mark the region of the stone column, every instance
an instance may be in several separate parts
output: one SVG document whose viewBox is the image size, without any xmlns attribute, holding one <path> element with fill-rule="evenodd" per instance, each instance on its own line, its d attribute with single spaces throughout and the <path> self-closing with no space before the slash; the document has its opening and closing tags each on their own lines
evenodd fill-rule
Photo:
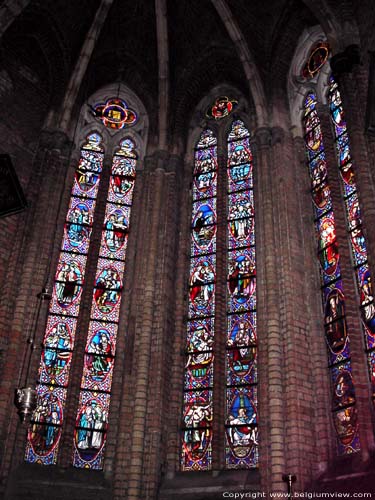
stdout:
<svg viewBox="0 0 375 500">
<path fill-rule="evenodd" d="M 259 382 L 260 461 L 261 481 L 264 491 L 284 490 L 282 475 L 285 471 L 285 443 L 284 422 L 283 355 L 280 326 L 278 265 L 276 253 L 277 244 L 275 227 L 276 219 L 274 199 L 273 173 L 271 167 L 271 128 L 262 127 L 257 129 L 254 134 L 255 139 L 252 149 L 254 153 L 255 179 L 256 190 L 255 195 L 255 216 L 257 232 L 257 278 L 258 300 L 257 315 L 258 321 Z"/>
<path fill-rule="evenodd" d="M 121 434 L 126 427 L 130 438 L 130 443 L 122 442 L 118 444 L 116 471 L 115 498 L 122 498 L 127 484 L 120 484 L 121 473 L 127 482 L 129 499 L 152 499 L 156 496 L 162 470 L 165 466 L 165 444 L 169 420 L 167 416 L 169 404 L 170 382 L 169 368 L 173 354 L 174 294 L 176 258 L 177 224 L 179 216 L 178 189 L 176 181 L 176 173 L 180 167 L 180 160 L 176 157 L 170 157 L 165 151 L 159 151 L 145 159 L 145 169 L 143 175 L 142 203 L 140 208 L 144 214 L 139 223 L 137 263 L 140 273 L 136 273 L 133 291 L 135 295 L 131 315 L 135 315 L 133 361 L 133 383 L 132 394 L 124 394 L 124 398 L 131 397 L 133 404 L 130 421 L 121 420 L 119 428 Z M 125 447 L 130 459 L 122 458 Z"/>
<path fill-rule="evenodd" d="M 278 302 L 279 339 L 278 345 L 282 375 L 283 394 L 282 398 L 284 409 L 283 419 L 285 442 L 284 446 L 285 468 L 283 473 L 296 475 L 297 479 L 295 489 L 300 492 L 311 481 L 317 454 L 316 443 L 316 435 L 327 438 L 329 422 L 322 418 L 322 411 L 317 419 L 316 412 L 322 408 L 327 412 L 327 402 L 330 392 L 328 381 L 328 372 L 325 368 L 327 358 L 326 354 L 321 307 L 320 280 L 316 257 L 316 245 L 311 198 L 309 194 L 310 186 L 303 145 L 291 136 L 290 132 L 280 127 L 273 127 L 272 132 L 272 192 L 276 258 L 278 283 L 273 284 L 267 283 L 267 292 L 274 287 L 279 290 Z M 264 251 L 266 243 L 259 248 L 259 252 Z M 277 345 L 276 334 L 272 341 Z M 313 387 L 320 387 L 319 391 L 314 391 Z M 275 382 L 270 379 L 271 389 Z M 276 356 L 271 362 L 276 364 Z"/>
</svg>

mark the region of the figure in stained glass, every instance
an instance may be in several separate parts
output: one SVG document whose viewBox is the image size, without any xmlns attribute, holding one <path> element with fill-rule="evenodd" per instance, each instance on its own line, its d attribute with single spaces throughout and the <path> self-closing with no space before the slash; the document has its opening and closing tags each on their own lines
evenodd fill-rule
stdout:
<svg viewBox="0 0 375 500">
<path fill-rule="evenodd" d="M 247 395 L 241 392 L 240 390 L 233 400 L 228 417 L 228 426 L 227 431 L 230 444 L 234 449 L 235 453 L 248 454 L 248 447 L 253 444 L 258 444 L 257 441 L 256 428 L 250 424 L 256 424 L 256 411 L 251 401 Z M 238 448 L 246 447 L 245 449 L 240 451 Z"/>
<path fill-rule="evenodd" d="M 106 412 L 94 398 L 83 408 L 79 417 L 78 426 L 79 427 L 76 433 L 76 444 L 78 449 L 85 452 L 84 456 L 86 460 L 92 460 L 97 454 L 103 443 L 104 435 L 103 430 L 105 429 L 106 421 Z"/>
<path fill-rule="evenodd" d="M 210 442 L 208 429 L 211 425 L 212 421 L 212 408 L 211 403 L 206 403 L 198 401 L 196 403 L 192 402 L 187 408 L 184 418 L 184 423 L 187 428 L 184 433 L 184 445 L 185 449 L 194 460 L 197 460 L 202 458 L 206 452 Z"/>
<path fill-rule="evenodd" d="M 101 312 L 105 314 L 111 312 L 116 305 L 119 299 L 120 295 L 121 281 L 118 272 L 114 269 L 108 267 L 101 272 L 96 282 L 96 288 L 94 294 L 94 298 L 98 308 Z"/>
<path fill-rule="evenodd" d="M 313 200 L 317 207 L 321 209 L 325 207 L 330 198 L 330 190 L 327 184 L 327 171 L 325 163 L 323 160 L 319 160 L 315 162 L 311 171 L 312 189 Z"/>
<path fill-rule="evenodd" d="M 196 266 L 193 270 L 190 281 L 191 288 L 190 291 L 190 299 L 196 308 L 205 308 L 210 300 L 212 296 L 214 289 L 214 285 L 213 283 L 215 275 L 214 271 L 211 264 L 207 261 L 203 261 Z"/>
<path fill-rule="evenodd" d="M 214 118 L 215 120 L 219 120 L 229 115 L 237 105 L 238 101 L 230 99 L 226 96 L 221 96 L 216 99 L 214 104 L 208 108 L 207 113 L 206 111 L 206 116 L 210 118 Z"/>
<path fill-rule="evenodd" d="M 330 49 L 327 42 L 319 42 L 316 46 L 312 48 L 309 57 L 302 70 L 302 76 L 305 78 L 313 78 L 315 74 L 317 74 L 324 65 L 328 59 Z"/>
<path fill-rule="evenodd" d="M 42 358 L 48 374 L 54 377 L 60 374 L 70 359 L 71 355 L 70 349 L 72 341 L 67 323 L 58 321 L 48 333 L 45 339 Z"/>
<path fill-rule="evenodd" d="M 360 296 L 362 312 L 362 316 L 370 334 L 375 335 L 375 310 L 374 297 L 370 272 L 368 270 L 363 274 L 360 289 Z"/>
<path fill-rule="evenodd" d="M 110 213 L 105 223 L 106 233 L 106 243 L 110 251 L 115 252 L 121 248 L 125 241 L 125 237 L 128 226 L 125 216 L 122 210 L 118 209 Z"/>
<path fill-rule="evenodd" d="M 337 433 L 341 442 L 345 447 L 349 446 L 353 447 L 353 441 L 358 431 L 357 426 L 357 414 L 355 406 L 352 406 L 334 413 L 334 422 Z"/>
<path fill-rule="evenodd" d="M 113 350 L 110 335 L 106 329 L 99 329 L 92 337 L 87 350 L 88 354 L 86 362 L 90 373 L 90 377 L 93 381 L 102 382 L 107 375 L 113 363 Z"/>
<path fill-rule="evenodd" d="M 124 197 L 134 185 L 134 175 L 135 177 L 134 167 L 131 159 L 126 158 L 120 158 L 114 165 L 112 169 L 111 186 L 113 191 L 117 197 Z"/>
<path fill-rule="evenodd" d="M 42 398 L 38 399 L 38 403 L 33 415 L 33 423 L 29 435 L 30 442 L 35 452 L 40 455 L 45 455 L 50 453 L 57 441 L 60 433 L 60 429 L 57 425 L 61 423 L 61 414 L 62 416 L 61 406 L 57 398 L 52 395 L 47 394 Z"/>
<path fill-rule="evenodd" d="M 206 150 L 201 150 L 197 151 L 197 157 L 195 161 L 195 183 L 199 191 L 203 192 L 208 191 L 210 187 L 212 182 L 216 176 L 216 160 L 212 153 L 211 149 Z"/>
<path fill-rule="evenodd" d="M 243 144 L 242 143 L 236 144 L 236 142 L 234 148 L 231 154 L 229 160 L 229 165 L 230 167 L 234 167 L 243 164 L 248 164 L 249 163 L 251 158 L 251 154 L 247 147 Z"/>
<path fill-rule="evenodd" d="M 212 240 L 215 234 L 216 230 L 216 225 L 214 225 L 215 219 L 215 215 L 210 205 L 211 204 L 206 203 L 199 206 L 198 212 L 194 218 L 193 223 L 193 236 L 196 243 L 200 248 L 208 247 Z"/>
<path fill-rule="evenodd" d="M 347 337 L 345 314 L 345 303 L 343 294 L 339 289 L 335 288 L 329 292 L 327 299 L 325 309 L 326 337 L 329 348 L 336 354 L 342 351 L 345 345 Z"/>
<path fill-rule="evenodd" d="M 331 275 L 335 272 L 339 258 L 339 254 L 336 240 L 335 227 L 334 223 L 333 216 L 327 216 L 319 220 L 319 253 L 318 253 L 320 262 L 323 270 L 326 274 Z"/>
<path fill-rule="evenodd" d="M 253 326 L 247 321 L 239 320 L 234 322 L 232 329 L 230 333 L 230 336 L 227 342 L 228 347 L 237 346 L 235 347 L 247 346 L 255 343 L 256 339 L 255 338 L 255 332 Z"/>
<path fill-rule="evenodd" d="M 238 255 L 229 263 L 228 286 L 230 292 L 238 302 L 245 302 L 247 297 L 253 294 L 255 290 L 255 266 L 247 256 L 243 255 Z"/>
<path fill-rule="evenodd" d="M 90 216 L 89 207 L 84 203 L 82 202 L 77 204 L 69 211 L 67 219 L 68 219 L 68 237 L 72 246 L 79 246 L 82 242 L 84 240 L 89 237 L 90 233 L 87 225 L 90 225 L 92 221 Z"/>
<path fill-rule="evenodd" d="M 61 307 L 68 307 L 75 301 L 78 296 L 80 291 L 80 286 L 77 285 L 82 284 L 82 273 L 80 268 L 78 264 L 74 262 L 68 263 L 63 263 L 58 271 L 55 285 L 56 289 L 57 298 L 58 302 Z"/>
<path fill-rule="evenodd" d="M 246 240 L 252 231 L 254 223 L 251 217 L 254 213 L 253 208 L 249 203 L 243 204 L 240 202 L 231 207 L 229 213 L 229 218 L 230 220 L 229 225 L 231 233 L 235 239 L 239 241 Z"/>
<path fill-rule="evenodd" d="M 348 370 L 343 369 L 338 374 L 334 383 L 334 391 L 333 400 L 334 406 L 340 407 L 345 406 L 351 404 L 355 402 L 355 394 L 353 382 L 351 374 Z"/>
</svg>

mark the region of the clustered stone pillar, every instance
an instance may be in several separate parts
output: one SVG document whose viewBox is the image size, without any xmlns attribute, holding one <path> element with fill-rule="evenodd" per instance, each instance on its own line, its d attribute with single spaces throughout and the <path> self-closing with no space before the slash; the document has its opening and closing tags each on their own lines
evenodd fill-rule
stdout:
<svg viewBox="0 0 375 500">
<path fill-rule="evenodd" d="M 257 271 L 258 305 L 257 309 L 258 323 L 259 365 L 259 409 L 260 437 L 260 467 L 262 471 L 262 487 L 264 491 L 283 490 L 282 475 L 285 471 L 285 463 L 283 371 L 283 353 L 280 328 L 279 297 L 279 287 L 277 267 L 275 228 L 276 217 L 274 212 L 272 172 L 271 165 L 271 129 L 263 127 L 257 129 L 254 134 L 255 140 L 253 147 L 255 160 L 256 176 L 255 183 L 258 187 L 256 194 L 256 203 L 257 247 L 263 250 L 257 252 Z"/>
<path fill-rule="evenodd" d="M 172 327 L 174 318 L 172 309 L 166 304 L 173 304 L 174 292 L 174 282 L 173 269 L 175 265 L 178 214 L 178 186 L 176 182 L 176 170 L 181 167 L 178 157 L 172 157 L 165 152 L 160 151 L 145 159 L 145 166 L 142 175 L 142 204 L 141 209 L 144 214 L 140 219 L 140 227 L 138 233 L 136 265 L 140 271 L 133 289 L 134 299 L 131 306 L 135 319 L 134 331 L 133 382 L 132 393 L 124 394 L 123 397 L 132 399 L 131 421 L 121 419 L 118 431 L 121 436 L 127 427 L 129 442 L 118 442 L 115 486 L 115 498 L 123 498 L 127 486 L 127 498 L 134 500 L 155 498 L 165 460 L 164 436 L 167 432 L 167 410 L 169 402 L 169 390 L 168 371 L 173 353 Z M 125 448 L 127 456 L 122 454 Z M 126 481 L 121 481 L 121 474 Z"/>
</svg>

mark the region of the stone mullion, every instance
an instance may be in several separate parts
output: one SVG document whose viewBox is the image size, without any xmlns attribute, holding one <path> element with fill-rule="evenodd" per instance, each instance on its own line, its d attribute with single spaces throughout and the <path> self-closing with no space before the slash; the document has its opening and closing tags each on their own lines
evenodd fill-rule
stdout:
<svg viewBox="0 0 375 500">
<path fill-rule="evenodd" d="M 313 204 L 311 194 L 311 181 L 309 176 L 306 155 L 305 142 L 303 138 L 296 136 L 294 140 L 294 160 L 296 183 L 299 186 L 296 191 L 301 229 L 301 243 L 303 250 L 303 256 L 301 286 L 302 294 L 306 298 L 304 307 L 307 312 L 305 319 L 306 323 L 306 330 L 301 330 L 305 335 L 305 339 L 299 338 L 299 342 L 304 340 L 306 350 L 308 348 L 310 361 L 309 366 L 311 380 L 313 385 L 320 388 L 313 394 L 312 407 L 309 414 L 304 412 L 304 417 L 312 428 L 312 442 L 310 449 L 314 454 L 314 459 L 312 465 L 314 476 L 319 475 L 325 470 L 332 454 L 331 437 L 331 387 L 327 365 L 327 349 L 324 330 L 320 272 L 317 256 L 317 241 L 314 220 Z M 304 435 L 306 424 L 302 430 L 302 440 Z M 318 441 L 313 437 L 319 435 Z M 295 390 L 298 395 L 300 389 Z"/>
<path fill-rule="evenodd" d="M 149 242 L 148 253 L 143 272 L 140 276 L 140 281 L 144 286 L 139 290 L 142 301 L 139 305 L 142 312 L 137 323 L 137 333 L 138 355 L 134 360 L 136 368 L 132 433 L 132 437 L 130 449 L 130 462 L 128 472 L 128 500 L 140 500 L 142 493 L 143 483 L 144 451 L 147 416 L 147 401 L 149 385 L 151 383 L 150 374 L 151 347 L 154 331 L 154 324 L 155 280 L 158 262 L 157 263 L 159 242 L 158 234 L 160 223 L 160 213 L 164 199 L 165 177 L 165 171 L 158 164 L 157 158 L 153 158 L 147 166 L 154 167 L 150 177 L 147 205 L 143 208 L 149 211 L 149 219 L 148 236 Z"/>
<path fill-rule="evenodd" d="M 367 141 L 364 132 L 364 118 L 365 114 L 364 105 L 367 97 L 358 92 L 358 82 L 361 78 L 366 78 L 358 65 L 355 65 L 352 73 L 343 73 L 336 76 L 336 79 L 342 100 L 347 126 L 350 144 L 351 155 L 353 159 L 355 178 L 361 210 L 362 226 L 367 243 L 367 250 L 370 266 L 373 276 L 375 271 L 375 232 L 373 229 L 375 218 L 375 179 L 373 175 L 372 170 L 369 166 L 373 161 L 369 154 Z"/>
<path fill-rule="evenodd" d="M 262 127 L 255 131 L 254 161 L 256 174 L 255 183 L 257 187 L 255 195 L 261 204 L 256 212 L 257 242 L 257 275 L 258 305 L 257 309 L 258 325 L 259 377 L 259 397 L 260 445 L 260 465 L 262 486 L 264 490 L 285 490 L 281 475 L 285 473 L 284 436 L 284 422 L 285 418 L 284 405 L 283 353 L 281 342 L 280 321 L 277 262 L 275 249 L 278 245 L 276 239 L 272 173 L 271 168 L 271 132 L 269 128 Z"/>
<path fill-rule="evenodd" d="M 350 352 L 354 386 L 356 395 L 356 405 L 358 413 L 359 433 L 361 444 L 361 452 L 363 460 L 368 460 L 369 450 L 373 445 L 373 433 L 371 423 L 371 415 L 369 401 L 368 372 L 366 357 L 364 353 L 364 338 L 359 310 L 359 301 L 351 254 L 350 239 L 348 232 L 339 170 L 337 165 L 330 113 L 322 106 L 318 106 L 318 110 L 320 119 L 327 162 L 328 180 L 330 186 L 335 220 L 337 242 L 340 256 L 340 264 L 345 300 L 345 313 L 350 342 Z"/>
<path fill-rule="evenodd" d="M 225 371 L 227 308 L 227 261 L 228 257 L 227 246 L 227 211 L 226 209 L 227 201 L 226 149 L 224 141 L 219 141 L 217 148 L 218 171 L 217 198 L 216 204 L 217 212 L 216 255 L 216 285 L 215 304 L 214 357 L 213 412 L 214 418 L 213 422 L 212 461 L 212 470 L 220 470 L 225 468 L 225 460 L 223 447 L 225 442 L 225 430 L 224 426 L 226 407 L 225 403 L 226 393 L 226 375 Z"/>
<path fill-rule="evenodd" d="M 56 219 L 60 201 L 60 192 L 56 193 L 56 186 L 63 190 L 67 159 L 67 150 L 68 140 L 64 134 L 51 134 L 46 132 L 35 160 L 44 162 L 40 168 L 41 176 L 41 183 L 40 194 L 32 219 L 33 232 L 29 241 L 25 240 L 28 250 L 28 258 L 23 262 L 22 271 L 22 277 L 18 287 L 20 291 L 17 298 L 13 322 L 11 351 L 8 355 L 10 363 L 13 358 L 18 367 L 21 363 L 27 339 L 35 328 L 36 335 L 28 379 L 30 383 L 35 385 L 40 358 L 40 344 L 43 338 L 47 307 L 45 302 L 42 306 L 38 324 L 32 324 L 37 305 L 36 295 L 41 291 L 46 280 L 51 263 L 51 237 L 56 231 Z M 26 428 L 17 425 L 18 420 L 13 403 L 13 389 L 17 384 L 17 380 L 13 379 L 10 383 L 8 393 L 11 399 L 10 404 L 9 419 L 7 423 L 3 423 L 7 431 L 7 439 L 6 449 L 9 454 L 4 464 L 4 470 L 12 463 L 19 463 L 23 461 L 24 448 L 26 443 Z M 13 374 L 19 374 L 18 370 L 14 370 Z"/>
</svg>

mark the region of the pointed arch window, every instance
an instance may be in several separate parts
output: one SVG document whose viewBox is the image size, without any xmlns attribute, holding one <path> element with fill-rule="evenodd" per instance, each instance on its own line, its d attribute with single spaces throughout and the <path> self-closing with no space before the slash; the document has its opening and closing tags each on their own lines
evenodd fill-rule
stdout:
<svg viewBox="0 0 375 500">
<path fill-rule="evenodd" d="M 44 339 L 38 378 L 37 393 L 38 397 L 36 409 L 29 429 L 25 457 L 26 461 L 49 465 L 56 463 L 64 416 L 64 410 L 68 387 L 71 362 L 75 341 L 77 321 L 80 310 L 82 290 L 84 285 L 86 263 L 94 218 L 95 205 L 103 166 L 104 150 L 102 144 L 102 137 L 95 132 L 87 136 L 87 143 L 82 147 L 73 185 L 57 269 Z"/>
<path fill-rule="evenodd" d="M 250 134 L 241 120 L 234 120 L 226 140 L 228 165 L 218 161 L 217 150 L 217 138 L 211 129 L 202 132 L 196 146 L 193 174 L 193 207 L 192 212 L 188 318 L 187 329 L 181 462 L 181 469 L 185 471 L 211 470 L 214 466 L 212 445 L 214 429 L 218 429 L 219 422 L 224 425 L 225 443 L 220 451 L 225 468 L 256 468 L 258 461 L 257 439 L 256 362 L 256 306 L 255 241 L 252 156 L 250 149 Z M 213 385 L 213 372 L 215 367 L 214 350 L 226 367 L 220 383 L 215 376 L 217 387 Z M 217 258 L 222 262 L 223 256 L 227 266 L 226 276 L 221 282 L 217 282 Z M 214 394 L 225 391 L 225 408 L 215 407 Z M 218 186 L 222 186 L 221 201 L 226 207 L 218 207 Z M 224 348 L 221 353 L 213 346 L 218 335 L 220 343 Z M 217 218 L 218 208 L 226 208 L 219 213 L 228 213 L 222 221 Z M 218 299 L 218 293 L 228 298 L 225 303 Z"/>
<path fill-rule="evenodd" d="M 352 364 L 349 335 L 354 333 L 348 331 L 346 319 L 346 301 L 340 262 L 340 253 L 336 235 L 336 224 L 328 178 L 331 166 L 327 164 L 323 143 L 323 139 L 317 107 L 318 101 L 315 92 L 309 92 L 304 102 L 304 112 L 305 142 L 310 174 L 318 240 L 318 255 L 321 267 L 324 320 L 333 393 L 332 403 L 333 420 L 337 438 L 337 451 L 340 456 L 350 454 L 360 449 L 356 403 L 355 382 L 352 376 Z M 370 378 L 372 376 L 375 359 L 375 345 L 373 340 L 375 331 L 375 314 L 370 271 L 367 259 L 367 249 L 362 227 L 361 213 L 355 178 L 354 167 L 350 149 L 350 143 L 339 88 L 331 74 L 328 78 L 328 102 L 333 132 L 335 151 L 339 170 L 340 186 L 354 273 L 356 277 L 362 320 L 362 328 L 365 340 Z M 329 45 L 323 42 L 319 46 L 319 51 L 324 55 L 310 78 L 319 78 L 319 73 L 327 62 L 329 53 Z M 315 48 L 313 48 L 309 60 L 313 58 Z M 323 71 L 327 75 L 326 66 Z"/>
<path fill-rule="evenodd" d="M 86 336 L 82 375 L 78 399 L 72 448 L 72 462 L 74 467 L 99 470 L 103 468 L 111 397 L 111 390 L 120 317 L 121 294 L 126 277 L 125 263 L 134 187 L 139 154 L 137 139 L 126 136 L 119 142 L 111 162 L 109 184 L 99 188 L 104 156 L 103 138 L 97 133 L 91 133 L 81 151 L 72 189 L 62 244 L 46 328 L 40 365 L 37 390 L 38 394 L 37 406 L 28 434 L 25 456 L 26 461 L 49 465 L 57 464 L 62 431 L 66 422 L 65 407 L 69 389 L 71 363 L 79 325 L 80 341 Z M 97 259 L 89 322 L 80 315 L 81 296 L 87 279 L 85 275 L 92 231 L 100 238 L 99 254 Z M 104 220 L 102 228 L 95 212 L 97 197 L 104 197 L 107 188 Z M 94 254 L 90 251 L 90 261 Z"/>
<path fill-rule="evenodd" d="M 325 335 L 328 348 L 328 363 L 333 387 L 345 386 L 345 391 L 335 390 L 332 399 L 333 420 L 337 435 L 337 449 L 339 454 L 348 454 L 359 450 L 360 446 L 358 431 L 355 393 L 350 358 L 350 342 L 345 313 L 345 297 L 341 275 L 340 256 L 336 235 L 336 226 L 328 177 L 326 160 L 320 122 L 316 108 L 317 103 L 315 94 L 311 93 L 306 98 L 304 104 L 304 112 L 305 140 L 312 190 L 318 245 L 318 256 L 321 268 L 322 294 L 324 313 Z M 347 428 L 340 423 L 349 418 L 353 425 Z"/>
</svg>

